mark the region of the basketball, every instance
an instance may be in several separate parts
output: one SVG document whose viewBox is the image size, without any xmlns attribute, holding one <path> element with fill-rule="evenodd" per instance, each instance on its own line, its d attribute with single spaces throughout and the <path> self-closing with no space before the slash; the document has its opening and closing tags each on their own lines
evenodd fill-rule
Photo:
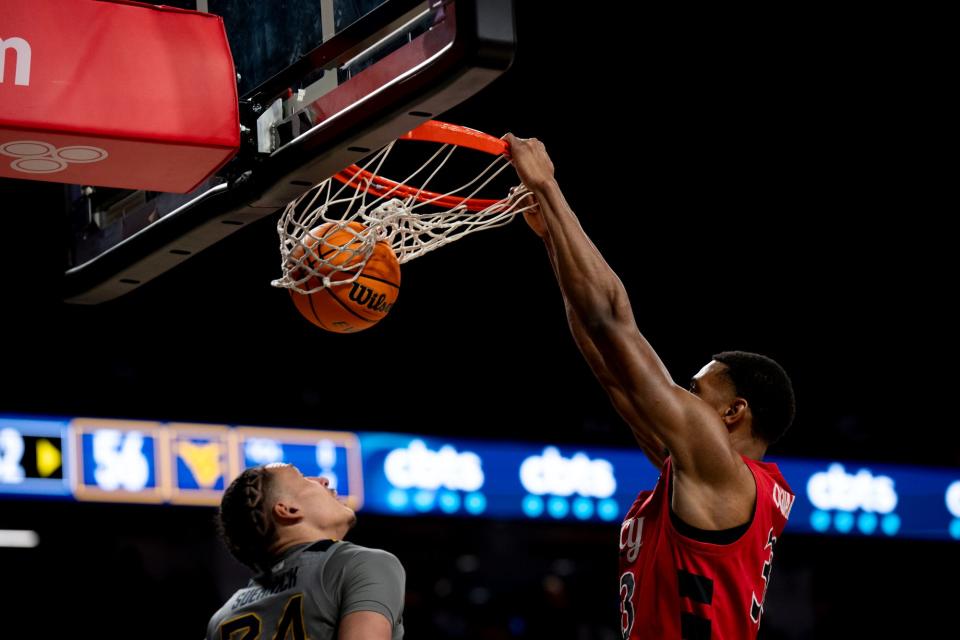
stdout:
<svg viewBox="0 0 960 640">
<path fill-rule="evenodd" d="M 362 243 L 358 235 L 366 229 L 359 222 L 351 222 L 346 225 L 328 222 L 311 230 L 290 254 L 290 260 L 299 261 L 308 248 L 309 252 L 302 263 L 320 275 L 311 275 L 299 287 L 309 289 L 322 285 L 322 276 L 328 276 L 333 284 L 311 294 L 301 294 L 291 289 L 290 294 L 298 311 L 308 320 L 322 329 L 337 333 L 353 333 L 369 328 L 386 316 L 397 299 L 400 282 L 400 265 L 389 243 L 382 241 L 377 242 L 369 259 L 356 280 L 350 283 L 336 284 L 353 278 L 355 271 L 338 271 L 330 266 L 347 267 L 360 263 L 363 256 L 359 253 Z M 293 275 L 298 280 L 308 273 L 301 270 Z M 318 263 L 317 255 L 326 263 Z"/>
</svg>

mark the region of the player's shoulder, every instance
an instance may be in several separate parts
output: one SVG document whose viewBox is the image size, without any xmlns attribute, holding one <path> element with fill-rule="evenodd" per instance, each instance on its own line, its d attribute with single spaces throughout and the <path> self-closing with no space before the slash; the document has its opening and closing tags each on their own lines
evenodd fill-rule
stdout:
<svg viewBox="0 0 960 640">
<path fill-rule="evenodd" d="M 341 580 L 356 579 L 363 576 L 391 576 L 395 579 L 401 581 L 405 580 L 405 571 L 399 559 L 393 554 L 387 551 L 344 542 L 336 544 L 336 549 L 325 565 L 324 570 L 325 580 Z"/>
<path fill-rule="evenodd" d="M 209 639 L 219 638 L 219 634 L 215 633 L 221 623 L 227 619 L 232 611 L 231 603 L 236 595 L 236 593 L 227 600 L 210 618 L 207 625 L 207 634 L 205 637 Z"/>
<path fill-rule="evenodd" d="M 399 559 L 393 554 L 387 551 L 381 549 L 365 547 L 344 541 L 342 541 L 335 545 L 332 551 L 331 561 L 342 566 L 350 564 L 366 563 L 379 564 L 392 564 L 401 565 Z"/>
</svg>

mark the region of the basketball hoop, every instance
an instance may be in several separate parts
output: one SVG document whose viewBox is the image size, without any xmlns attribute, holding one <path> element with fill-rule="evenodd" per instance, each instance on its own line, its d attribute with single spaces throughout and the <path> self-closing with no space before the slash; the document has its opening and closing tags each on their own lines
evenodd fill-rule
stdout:
<svg viewBox="0 0 960 640">
<path fill-rule="evenodd" d="M 482 191 L 510 165 L 507 145 L 504 141 L 473 129 L 436 121 L 428 121 L 399 139 L 440 144 L 439 149 L 401 182 L 383 176 L 384 164 L 397 142 L 393 142 L 372 155 L 363 166 L 353 165 L 317 185 L 287 206 L 277 226 L 282 260 L 283 278 L 272 281 L 272 285 L 305 294 L 355 282 L 379 242 L 388 242 L 401 265 L 476 231 L 507 225 L 519 213 L 536 205 L 532 195 L 523 185 L 511 187 L 502 198 L 479 197 Z M 458 149 L 467 149 L 494 157 L 471 181 L 444 192 L 426 189 Z M 325 241 L 332 233 L 353 233 L 355 241 L 332 244 Z M 321 235 L 309 232 L 329 222 Z"/>
</svg>

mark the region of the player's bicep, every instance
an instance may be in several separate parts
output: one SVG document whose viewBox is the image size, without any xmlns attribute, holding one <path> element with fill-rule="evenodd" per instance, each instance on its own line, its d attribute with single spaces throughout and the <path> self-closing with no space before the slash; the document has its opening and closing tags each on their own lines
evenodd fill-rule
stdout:
<svg viewBox="0 0 960 640">
<path fill-rule="evenodd" d="M 672 451 L 675 439 L 683 439 L 688 426 L 685 420 L 686 399 L 676 393 L 681 389 L 674 383 L 667 370 L 645 338 L 641 334 L 631 318 L 607 323 L 591 332 L 594 337 L 593 343 L 602 358 L 610 380 L 604 385 L 624 417 L 634 426 L 654 432 Z"/>
<path fill-rule="evenodd" d="M 343 617 L 339 625 L 338 640 L 391 640 L 393 633 L 391 622 L 383 614 L 371 611 L 356 611 Z"/>
<path fill-rule="evenodd" d="M 592 371 L 608 395 L 618 413 L 630 427 L 634 437 L 646 456 L 656 468 L 661 468 L 666 456 L 666 448 L 661 440 L 639 417 L 628 397 L 623 391 L 617 378 L 611 374 L 602 355 L 568 303 L 567 308 L 568 322 L 577 345 Z"/>
</svg>

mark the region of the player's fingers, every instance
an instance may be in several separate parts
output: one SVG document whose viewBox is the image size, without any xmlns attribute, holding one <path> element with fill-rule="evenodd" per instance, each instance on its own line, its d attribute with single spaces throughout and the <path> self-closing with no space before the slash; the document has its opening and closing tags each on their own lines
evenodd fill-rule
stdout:
<svg viewBox="0 0 960 640">
<path fill-rule="evenodd" d="M 529 146 L 530 145 L 541 144 L 537 138 L 521 138 L 508 131 L 501 139 L 505 140 L 511 146 L 516 144 L 519 145 Z"/>
</svg>

